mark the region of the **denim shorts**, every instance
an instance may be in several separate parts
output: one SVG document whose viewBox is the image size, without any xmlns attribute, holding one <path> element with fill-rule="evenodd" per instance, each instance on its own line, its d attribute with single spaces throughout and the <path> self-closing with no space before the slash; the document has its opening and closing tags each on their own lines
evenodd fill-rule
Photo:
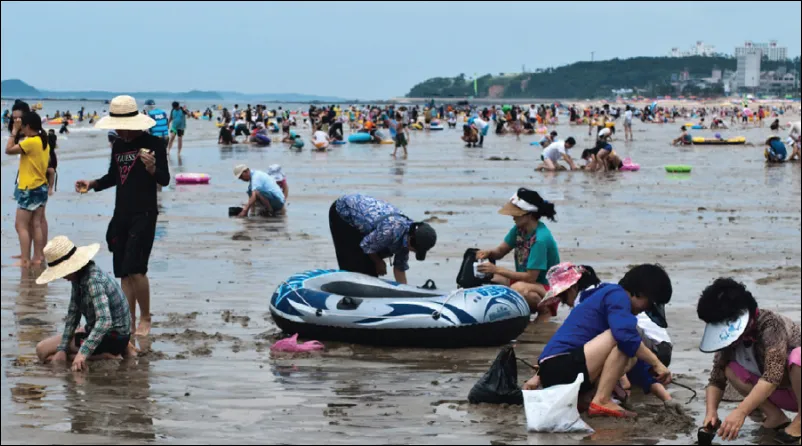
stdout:
<svg viewBox="0 0 802 446">
<path fill-rule="evenodd" d="M 31 212 L 35 211 L 39 208 L 45 206 L 48 200 L 48 185 L 45 184 L 40 187 L 26 190 L 16 189 L 14 196 L 19 209 Z"/>
<path fill-rule="evenodd" d="M 267 200 L 270 204 L 274 212 L 280 211 L 284 208 L 285 204 L 282 200 L 283 196 L 280 198 L 272 194 L 259 191 L 260 196 Z M 256 205 L 260 206 L 261 204 L 258 200 Z M 250 197 L 250 192 L 247 196 Z"/>
</svg>

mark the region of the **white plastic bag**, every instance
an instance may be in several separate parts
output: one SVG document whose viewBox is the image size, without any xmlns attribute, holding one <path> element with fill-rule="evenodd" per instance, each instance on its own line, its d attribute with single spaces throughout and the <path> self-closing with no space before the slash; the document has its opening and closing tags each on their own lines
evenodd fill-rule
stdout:
<svg viewBox="0 0 802 446">
<path fill-rule="evenodd" d="M 576 381 L 569 385 L 557 385 L 543 390 L 523 391 L 524 406 L 528 431 L 533 432 L 568 433 L 594 433 L 593 429 L 582 420 L 577 409 L 577 404 L 580 387 L 584 380 L 583 375 L 579 374 Z"/>
</svg>

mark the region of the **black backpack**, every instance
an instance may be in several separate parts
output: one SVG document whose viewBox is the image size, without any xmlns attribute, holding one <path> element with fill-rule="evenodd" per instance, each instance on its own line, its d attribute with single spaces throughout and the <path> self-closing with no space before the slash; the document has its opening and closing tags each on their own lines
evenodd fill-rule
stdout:
<svg viewBox="0 0 802 446">
<path fill-rule="evenodd" d="M 456 281 L 459 288 L 473 288 L 492 283 L 492 278 L 480 279 L 474 276 L 473 265 L 477 260 L 476 256 L 479 250 L 474 248 L 468 248 L 464 254 L 463 259 Z M 490 261 L 495 265 L 495 261 Z"/>
</svg>

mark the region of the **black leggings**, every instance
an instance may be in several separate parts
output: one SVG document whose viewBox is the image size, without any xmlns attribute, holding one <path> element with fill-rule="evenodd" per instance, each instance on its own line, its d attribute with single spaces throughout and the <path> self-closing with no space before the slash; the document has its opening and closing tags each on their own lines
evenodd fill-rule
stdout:
<svg viewBox="0 0 802 446">
<path fill-rule="evenodd" d="M 336 210 L 336 205 L 332 204 L 329 214 L 329 218 L 330 228 L 338 262 L 339 269 L 346 271 L 365 274 L 374 277 L 378 277 L 378 273 L 375 264 L 368 254 L 365 254 L 360 245 L 364 237 L 360 231 L 343 220 Z"/>
</svg>

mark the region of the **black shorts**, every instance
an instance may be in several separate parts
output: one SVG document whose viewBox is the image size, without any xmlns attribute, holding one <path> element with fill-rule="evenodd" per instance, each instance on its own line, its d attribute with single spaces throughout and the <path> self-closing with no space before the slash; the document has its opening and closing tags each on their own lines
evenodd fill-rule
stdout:
<svg viewBox="0 0 802 446">
<path fill-rule="evenodd" d="M 137 274 L 147 274 L 149 260 L 155 236 L 156 223 L 158 215 L 156 212 L 149 212 L 122 216 L 115 216 L 110 224 L 107 239 L 113 258 L 114 273 L 117 278 L 122 278 Z"/>
<path fill-rule="evenodd" d="M 584 393 L 593 389 L 593 383 L 591 382 L 584 352 L 584 347 L 580 347 L 571 352 L 550 358 L 540 363 L 540 370 L 539 374 L 543 388 L 548 388 L 553 386 L 571 384 L 575 382 L 578 375 L 582 374 L 585 378 L 580 388 L 580 392 Z"/>
<path fill-rule="evenodd" d="M 183 137 L 184 135 L 184 129 L 171 129 L 171 133 L 175 133 L 178 137 Z"/>
<path fill-rule="evenodd" d="M 105 335 L 100 343 L 94 351 L 92 355 L 98 355 L 106 353 L 114 355 L 122 355 L 126 352 L 130 339 L 130 335 L 121 335 L 113 331 Z M 76 348 L 80 349 L 84 342 L 89 336 L 89 330 L 87 329 L 85 333 L 75 333 L 74 340 Z"/>
</svg>

